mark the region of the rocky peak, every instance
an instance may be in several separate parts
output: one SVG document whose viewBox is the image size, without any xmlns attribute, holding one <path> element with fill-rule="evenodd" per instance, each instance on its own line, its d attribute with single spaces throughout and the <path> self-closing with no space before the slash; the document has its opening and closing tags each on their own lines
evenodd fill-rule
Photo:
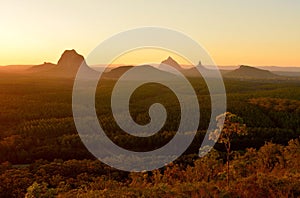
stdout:
<svg viewBox="0 0 300 198">
<path fill-rule="evenodd" d="M 173 58 L 169 56 L 167 59 L 161 62 L 161 65 L 168 65 L 180 70 L 181 69 L 183 68 L 173 59 Z"/>
<path fill-rule="evenodd" d="M 60 67 L 77 67 L 81 65 L 84 60 L 84 57 L 76 52 L 73 48 L 72 50 L 65 50 L 61 56 L 57 64 Z"/>
</svg>

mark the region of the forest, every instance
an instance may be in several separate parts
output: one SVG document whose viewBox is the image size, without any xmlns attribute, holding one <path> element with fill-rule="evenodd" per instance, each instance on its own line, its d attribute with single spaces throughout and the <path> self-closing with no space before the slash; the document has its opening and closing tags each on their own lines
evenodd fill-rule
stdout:
<svg viewBox="0 0 300 198">
<path fill-rule="evenodd" d="M 163 197 L 300 197 L 300 80 L 296 78 L 279 80 L 269 79 L 264 80 L 224 78 L 227 96 L 227 111 L 239 118 L 245 132 L 241 134 L 230 134 L 230 151 L 227 146 L 228 141 L 218 141 L 208 155 L 202 157 L 198 156 L 200 146 L 208 127 L 211 110 L 209 93 L 203 79 L 197 78 L 188 78 L 197 93 L 201 110 L 200 123 L 197 134 L 188 149 L 174 162 L 160 169 L 138 173 L 121 171 L 110 167 L 99 161 L 86 149 L 78 135 L 72 115 L 72 98 L 73 78 L 47 78 L 14 74 L 0 74 L 0 100 L 1 104 L 0 123 L 0 197 Z M 135 91 L 130 100 L 130 112 L 134 120 L 141 125 L 149 122 L 148 108 L 151 104 L 159 102 L 166 107 L 168 114 L 167 122 L 159 132 L 148 138 L 135 137 L 123 132 L 115 122 L 110 109 L 110 95 L 116 80 L 103 79 L 103 83 L 98 86 L 96 94 L 96 109 L 99 121 L 109 138 L 118 145 L 124 148 L 135 151 L 149 151 L 160 147 L 170 141 L 176 132 L 180 121 L 180 108 L 175 95 L 167 88 L 161 85 L 153 83 L 146 84 L 140 87 Z M 230 126 L 236 122 L 229 120 Z"/>
</svg>

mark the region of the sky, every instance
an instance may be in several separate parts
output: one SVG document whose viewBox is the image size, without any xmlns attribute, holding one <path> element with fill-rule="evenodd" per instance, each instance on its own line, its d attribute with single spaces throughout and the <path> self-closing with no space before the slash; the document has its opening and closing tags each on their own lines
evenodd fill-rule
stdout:
<svg viewBox="0 0 300 198">
<path fill-rule="evenodd" d="M 300 66 L 300 0 L 251 0 L 246 1 L 234 0 L 152 0 L 112 0 L 108 1 L 94 0 L 87 1 L 71 0 L 56 0 L 48 1 L 44 0 L 10 1 L 0 0 L 0 65 L 23 64 L 39 64 L 46 61 L 56 63 L 62 53 L 66 49 L 74 49 L 85 57 L 100 43 L 111 36 L 123 31 L 138 27 L 151 26 L 166 27 L 184 33 L 196 41 L 207 50 L 217 65 L 235 65 L 244 64 L 256 66 L 265 65 L 290 66 Z M 147 53 L 140 52 L 138 61 L 134 55 L 121 58 L 119 63 L 130 64 L 135 64 L 139 62 L 148 61 Z M 158 61 L 163 55 L 152 56 L 153 62 Z M 140 59 L 145 56 L 145 60 Z"/>
</svg>

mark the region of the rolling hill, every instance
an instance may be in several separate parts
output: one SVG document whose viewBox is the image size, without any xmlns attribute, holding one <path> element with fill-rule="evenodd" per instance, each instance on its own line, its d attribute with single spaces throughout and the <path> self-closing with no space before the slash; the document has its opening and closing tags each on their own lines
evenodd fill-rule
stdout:
<svg viewBox="0 0 300 198">
<path fill-rule="evenodd" d="M 118 67 L 113 69 L 108 72 L 103 73 L 103 78 L 116 79 L 120 78 L 123 74 L 129 70 L 134 68 L 130 75 L 130 80 L 142 80 L 151 78 L 153 80 L 160 79 L 171 80 L 176 78 L 176 75 L 170 73 L 165 71 L 160 70 L 150 65 L 142 65 L 140 66 L 124 66 Z"/>
<path fill-rule="evenodd" d="M 281 77 L 267 70 L 257 68 L 249 66 L 243 65 L 242 64 L 239 68 L 229 72 L 224 75 L 224 77 L 231 78 L 235 78 L 254 79 L 270 79 L 279 78 Z"/>
</svg>

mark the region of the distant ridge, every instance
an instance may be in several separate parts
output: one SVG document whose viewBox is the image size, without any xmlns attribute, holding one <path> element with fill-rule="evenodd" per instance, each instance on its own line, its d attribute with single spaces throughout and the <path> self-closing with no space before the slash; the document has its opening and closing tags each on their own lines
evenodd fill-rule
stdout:
<svg viewBox="0 0 300 198">
<path fill-rule="evenodd" d="M 29 72 L 41 72 L 48 71 L 56 67 L 58 65 L 51 63 L 44 62 L 46 63 L 38 65 L 33 66 L 26 70 Z"/>
<path fill-rule="evenodd" d="M 241 65 L 239 68 L 229 72 L 224 75 L 225 77 L 236 78 L 246 78 L 259 79 L 263 79 L 268 78 L 268 79 L 272 78 L 276 78 L 281 77 L 267 70 L 257 68 L 245 65 Z"/>
<path fill-rule="evenodd" d="M 25 71 L 32 67 L 34 65 L 7 65 L 5 66 L 0 66 L 0 72 L 3 73 L 24 73 L 24 71 Z"/>
<path fill-rule="evenodd" d="M 96 71 L 88 66 L 83 56 L 79 54 L 73 49 L 64 51 L 56 64 L 47 62 L 39 65 L 30 65 L 6 66 L 0 67 L 0 72 L 5 72 L 26 73 L 35 75 L 59 77 L 75 77 L 78 70 L 81 65 L 83 66 L 83 70 L 89 74 L 97 72 L 104 72 L 102 77 L 109 78 L 118 78 L 129 69 L 136 66 L 120 66 L 111 70 L 107 69 L 99 71 Z M 300 76 L 296 71 L 300 70 L 300 68 L 294 67 L 264 67 L 266 68 L 258 67 L 254 67 L 245 65 L 241 65 L 238 69 L 231 70 L 235 67 L 233 67 L 229 70 L 225 67 L 221 67 L 220 71 L 223 77 L 232 78 L 251 78 L 255 79 L 270 78 L 280 78 L 285 77 Z M 196 67 L 188 68 L 183 67 L 170 56 L 161 62 L 156 68 L 149 65 L 138 66 L 141 74 L 149 72 L 160 73 L 168 78 L 179 72 L 181 73 L 188 77 L 200 77 L 201 75 L 207 77 L 218 77 L 216 71 L 208 66 L 201 65 L 201 60 Z M 273 69 L 274 71 L 265 70 L 265 68 Z M 173 68 L 178 71 L 178 72 L 174 72 Z"/>
</svg>

